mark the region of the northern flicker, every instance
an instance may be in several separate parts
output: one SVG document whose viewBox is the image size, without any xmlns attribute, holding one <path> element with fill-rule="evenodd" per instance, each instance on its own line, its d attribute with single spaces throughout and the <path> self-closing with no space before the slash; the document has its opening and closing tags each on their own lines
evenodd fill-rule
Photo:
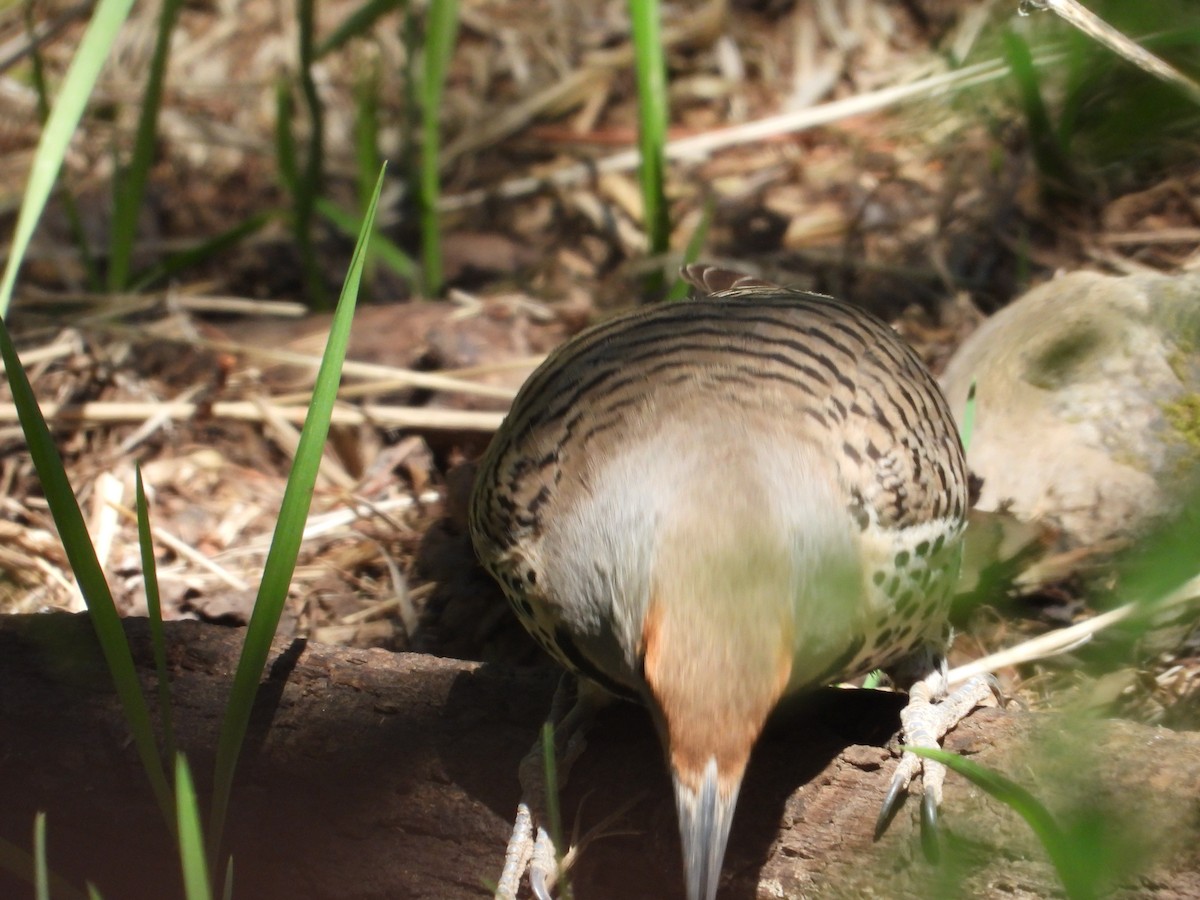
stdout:
<svg viewBox="0 0 1200 900">
<path fill-rule="evenodd" d="M 940 715 L 948 606 L 957 571 L 969 487 L 961 443 L 945 400 L 914 352 L 882 320 L 833 298 L 784 288 L 726 270 L 690 265 L 683 273 L 700 295 L 687 302 L 642 308 L 590 328 L 557 349 L 525 383 L 479 466 L 469 521 L 474 547 L 529 631 L 568 670 L 613 694 L 644 702 L 656 723 L 673 779 L 689 900 L 714 900 L 742 775 L 767 716 L 781 699 L 883 667 L 912 692 L 904 720 L 905 741 L 932 747 L 975 701 Z M 927 808 L 936 809 L 943 774 L 924 763 Z M 894 782 L 893 798 L 923 764 L 907 753 Z"/>
</svg>

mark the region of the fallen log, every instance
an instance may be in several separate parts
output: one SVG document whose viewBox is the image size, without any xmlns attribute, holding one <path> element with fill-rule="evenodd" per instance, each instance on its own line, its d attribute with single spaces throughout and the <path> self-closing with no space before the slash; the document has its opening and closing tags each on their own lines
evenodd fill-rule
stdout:
<svg viewBox="0 0 1200 900">
<path fill-rule="evenodd" d="M 461 898 L 491 896 L 518 795 L 517 768 L 547 710 L 556 679 L 553 670 L 522 670 L 428 656 L 317 645 L 298 640 L 277 642 L 240 766 L 227 828 L 236 898 Z M 1057 877 L 1028 827 L 1015 813 L 951 773 L 942 812 L 943 861 L 934 867 L 921 854 L 917 803 L 906 803 L 880 842 L 872 841 L 873 821 L 891 775 L 893 755 L 885 746 L 898 727 L 899 697 L 884 692 L 830 689 L 770 728 L 755 753 L 734 822 L 721 897 L 889 896 L 1045 897 L 1059 891 Z M 91 880 L 109 900 L 180 897 L 176 852 L 154 803 L 86 616 L 51 615 L 0 617 L 0 838 L 29 849 L 35 812 L 47 811 L 50 867 L 77 886 Z M 1143 853 L 1142 871 L 1115 884 L 1137 897 L 1200 897 L 1200 735 L 1102 720 L 1064 736 L 1064 716 L 987 709 L 975 712 L 945 743 L 1028 786 L 1062 818 L 1105 811 L 1122 847 Z M 578 900 L 683 897 L 672 794 L 656 736 L 644 711 L 621 704 L 601 714 L 563 793 L 564 822 L 588 839 L 570 876 Z M 241 631 L 192 622 L 167 623 L 168 659 L 179 744 L 189 758 L 201 798 L 207 795 L 216 739 L 241 641 Z M 145 620 L 125 621 L 150 698 L 154 675 Z M 29 886 L 0 872 L 0 897 L 33 896 Z"/>
</svg>

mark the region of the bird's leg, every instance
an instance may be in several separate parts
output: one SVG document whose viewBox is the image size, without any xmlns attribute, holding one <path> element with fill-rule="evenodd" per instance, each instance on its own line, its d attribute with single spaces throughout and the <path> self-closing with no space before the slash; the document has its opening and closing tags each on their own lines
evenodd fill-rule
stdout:
<svg viewBox="0 0 1200 900">
<path fill-rule="evenodd" d="M 976 707 L 988 700 L 1000 697 L 995 678 L 980 676 L 970 679 L 951 692 L 947 692 L 945 658 L 939 658 L 936 664 L 928 665 L 926 674 L 908 687 L 909 701 L 901 713 L 901 741 L 908 747 L 939 749 L 942 738 Z M 901 757 L 876 823 L 875 838 L 879 838 L 894 814 L 900 798 L 918 771 L 922 773 L 922 832 L 928 854 L 936 856 L 936 823 L 946 771 L 943 764 L 906 750 Z M 925 659 L 933 662 L 931 655 L 922 654 Z"/>
<path fill-rule="evenodd" d="M 528 871 L 531 889 L 538 900 L 551 900 L 550 892 L 560 873 L 554 838 L 548 830 L 547 797 L 549 791 L 558 791 L 565 783 L 571 767 L 584 748 L 584 737 L 594 713 L 607 702 L 607 696 L 589 682 L 576 680 L 572 675 L 564 674 L 556 690 L 547 723 L 553 728 L 556 784 L 549 784 L 545 761 L 545 751 L 541 733 L 521 763 L 519 769 L 521 797 L 505 856 L 505 864 L 494 895 L 497 900 L 516 900 L 523 875 Z"/>
</svg>

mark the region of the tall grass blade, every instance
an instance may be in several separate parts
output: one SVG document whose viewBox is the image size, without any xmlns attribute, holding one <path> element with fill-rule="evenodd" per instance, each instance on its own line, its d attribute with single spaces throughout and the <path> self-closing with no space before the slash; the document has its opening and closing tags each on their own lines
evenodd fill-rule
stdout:
<svg viewBox="0 0 1200 900">
<path fill-rule="evenodd" d="M 1058 131 L 1052 124 L 1050 114 L 1042 96 L 1041 80 L 1028 45 L 1020 36 L 1010 30 L 1003 35 L 1004 54 L 1018 89 L 1031 141 L 1033 153 L 1043 184 L 1054 191 L 1071 195 L 1078 194 L 1078 175 L 1073 166 L 1067 149 L 1060 140 Z"/>
<path fill-rule="evenodd" d="M 548 721 L 543 723 L 541 734 L 541 741 L 545 779 L 545 795 L 550 834 L 553 839 L 558 869 L 562 872 L 563 853 L 562 848 L 566 846 L 563 837 L 556 755 L 555 726 Z M 563 900 L 571 900 L 572 893 L 569 882 L 564 873 L 559 885 Z"/>
<path fill-rule="evenodd" d="M 710 195 L 705 201 L 700 219 L 690 237 L 683 256 L 683 265 L 694 263 L 699 257 L 707 238 L 715 212 L 715 199 Z M 681 276 L 677 275 L 667 293 L 666 302 L 675 302 L 685 299 L 689 291 L 689 285 Z"/>
<path fill-rule="evenodd" d="M 218 741 L 209 836 L 209 851 L 216 859 L 221 852 L 224 828 L 238 757 L 247 731 L 254 701 L 286 597 L 298 554 L 338 387 L 371 227 L 374 222 L 384 175 L 382 168 L 345 280 L 293 464 L 284 493 L 279 518 L 264 567 L 262 579 L 245 638 Z"/>
<path fill-rule="evenodd" d="M 74 197 L 65 185 L 60 185 L 60 200 L 72 240 L 79 252 L 85 271 L 85 281 L 93 293 L 101 293 L 103 283 Z M 25 23 L 29 46 L 32 82 L 37 98 L 39 123 L 44 127 L 50 115 L 51 107 L 48 85 L 46 81 L 40 41 L 35 38 L 36 33 L 35 6 L 33 0 L 25 0 Z"/>
<path fill-rule="evenodd" d="M 281 78 L 276 83 L 276 104 L 275 137 L 276 165 L 280 181 L 285 190 L 294 198 L 300 187 L 300 180 L 298 156 L 291 122 L 294 112 L 294 106 L 289 83 Z"/>
<path fill-rule="evenodd" d="M 655 0 L 628 0 L 634 46 L 638 104 L 640 164 L 639 175 L 642 191 L 649 253 L 653 256 L 664 254 L 669 247 L 670 225 L 664 186 L 665 168 L 665 148 L 668 113 L 666 82 L 666 65 L 662 42 L 659 3 Z M 661 290 L 663 278 L 661 270 L 648 286 L 652 290 Z"/>
<path fill-rule="evenodd" d="M 352 39 L 367 34 L 378 20 L 384 15 L 405 4 L 405 0 L 368 0 L 368 2 L 356 7 L 346 19 L 323 41 L 315 49 L 316 58 L 321 58 L 338 49 Z"/>
<path fill-rule="evenodd" d="M 0 322 L 0 354 L 6 366 L 10 388 L 32 459 L 71 568 L 88 608 L 91 620 L 109 669 L 138 753 L 160 807 L 170 828 L 174 827 L 173 803 L 161 760 L 158 755 L 153 728 L 124 630 L 59 454 L 6 327 Z"/>
<path fill-rule="evenodd" d="M 190 770 L 183 754 L 176 754 L 175 758 L 175 786 L 178 842 L 186 900 L 212 900 L 212 896 L 198 808 Z"/>
<path fill-rule="evenodd" d="M 421 118 L 421 150 L 419 164 L 418 201 L 420 210 L 422 261 L 425 293 L 431 297 L 441 291 L 443 274 L 438 207 L 440 192 L 440 117 L 442 96 L 447 70 L 457 35 L 458 19 L 458 0 L 438 0 L 429 5 L 420 98 Z"/>
<path fill-rule="evenodd" d="M 19 269 L 37 223 L 52 190 L 72 136 L 117 32 L 129 13 L 133 0 L 100 0 L 69 67 L 50 115 L 42 131 L 25 191 L 7 262 L 0 285 L 0 319 L 6 315 Z"/>
<path fill-rule="evenodd" d="M 175 758 L 175 741 L 170 686 L 166 665 L 166 644 L 155 557 L 150 527 L 148 510 L 140 465 L 135 470 L 136 506 L 139 542 L 152 648 L 156 669 L 160 720 L 163 734 L 163 758 L 170 759 Z"/>
<path fill-rule="evenodd" d="M 133 150 L 128 166 L 118 170 L 113 180 L 114 206 L 109 255 L 108 286 L 110 291 L 119 292 L 127 287 L 133 253 L 136 246 L 138 220 L 156 150 L 157 125 L 170 50 L 171 39 L 184 0 L 164 0 L 157 16 L 157 36 L 148 74 L 146 88 L 141 102 Z"/>
<path fill-rule="evenodd" d="M 328 309 L 328 301 L 319 259 L 315 251 L 313 236 L 315 202 L 323 187 L 324 112 L 313 75 L 315 63 L 314 43 L 315 25 L 315 0 L 299 0 L 297 11 L 299 50 L 299 81 L 308 116 L 308 144 L 303 173 L 293 197 L 296 235 L 310 304 L 317 309 Z"/>
<path fill-rule="evenodd" d="M 34 855 L 10 842 L 0 838 L 0 867 L 32 885 L 35 881 L 35 859 Z M 60 876 L 47 868 L 48 879 L 52 895 L 57 900 L 83 900 L 84 896 Z"/>
<path fill-rule="evenodd" d="M 369 252 L 373 256 L 377 256 L 382 262 L 404 278 L 415 281 L 419 275 L 417 263 L 398 246 L 376 228 L 370 236 Z M 362 224 L 359 218 L 341 209 L 324 197 L 317 201 L 317 210 L 345 235 L 353 236 L 359 233 Z"/>
<path fill-rule="evenodd" d="M 1097 895 L 1094 880 L 1088 873 L 1086 858 L 1063 831 L 1048 810 L 1030 792 L 998 773 L 954 753 L 938 749 L 911 747 L 903 747 L 917 755 L 938 761 L 965 777 L 981 789 L 1019 814 L 1030 826 L 1047 852 L 1063 884 L 1065 891 L 1072 900 L 1091 900 Z"/>
<path fill-rule="evenodd" d="M 139 291 L 170 278 L 178 272 L 210 259 L 238 244 L 259 231 L 279 214 L 273 211 L 266 211 L 255 214 L 245 221 L 191 247 L 168 255 L 158 263 L 133 277 L 129 286 L 131 291 Z"/>
<path fill-rule="evenodd" d="M 965 453 L 969 450 L 975 427 L 977 404 L 976 396 L 977 382 L 973 379 L 970 384 L 964 408 L 960 430 L 960 439 Z"/>
<path fill-rule="evenodd" d="M 380 109 L 379 105 L 380 75 L 378 62 L 373 59 L 367 62 L 357 76 L 354 94 L 355 110 L 354 125 L 355 169 L 358 198 L 358 214 L 362 215 L 369 204 L 375 178 L 383 162 L 379 149 L 379 127 Z M 375 247 L 381 234 L 378 221 L 372 226 L 365 276 L 369 284 L 372 280 L 377 266 Z M 321 210 L 321 199 L 317 207 Z M 351 233 L 357 233 L 356 227 Z"/>
<path fill-rule="evenodd" d="M 36 900 L 50 900 L 46 839 L 46 814 L 40 811 L 35 815 L 33 840 L 34 854 L 34 883 Z"/>
</svg>

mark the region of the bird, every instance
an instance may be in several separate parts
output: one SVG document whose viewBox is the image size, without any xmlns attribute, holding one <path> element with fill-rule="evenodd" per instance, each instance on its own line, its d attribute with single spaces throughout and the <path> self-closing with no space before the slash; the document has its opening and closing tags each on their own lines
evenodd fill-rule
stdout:
<svg viewBox="0 0 1200 900">
<path fill-rule="evenodd" d="M 767 717 L 782 700 L 882 668 L 911 696 L 901 720 L 906 743 L 933 747 L 986 693 L 978 683 L 949 695 L 944 678 L 948 609 L 957 573 L 968 501 L 968 477 L 960 438 L 947 403 L 917 355 L 886 323 L 863 309 L 827 296 L 791 289 L 729 269 L 691 263 L 681 272 L 694 294 L 684 302 L 643 306 L 595 325 L 558 347 L 526 381 L 478 465 L 468 524 L 476 553 L 535 640 L 581 683 L 580 697 L 604 694 L 641 702 L 651 711 L 673 781 L 688 900 L 714 900 L 742 778 Z M 904 753 L 880 822 L 922 766 L 926 814 L 936 814 L 944 768 Z M 512 896 L 532 854 L 531 813 L 522 801 L 498 896 Z M 534 894 L 548 898 L 547 875 L 530 871 Z"/>
</svg>

